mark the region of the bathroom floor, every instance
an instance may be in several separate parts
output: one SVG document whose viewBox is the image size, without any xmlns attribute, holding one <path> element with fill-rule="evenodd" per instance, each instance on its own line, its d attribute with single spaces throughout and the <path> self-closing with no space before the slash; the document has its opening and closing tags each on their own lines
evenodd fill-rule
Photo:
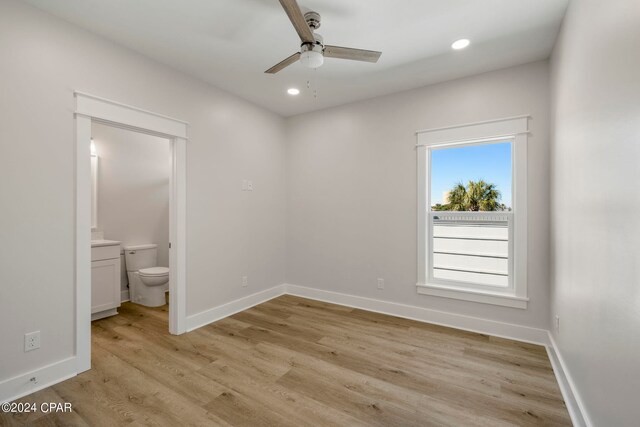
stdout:
<svg viewBox="0 0 640 427">
<path fill-rule="evenodd" d="M 572 425 L 544 348 L 539 346 L 521 343 L 290 296 L 282 296 L 184 335 L 172 336 L 167 333 L 168 306 L 153 309 L 125 302 L 120 310 L 120 315 L 92 322 L 92 370 L 19 400 L 26 402 L 71 402 L 73 413 L 44 415 L 40 413 L 11 417 L 0 413 L 0 425 L 75 425 L 79 426 L 154 425 L 276 425 L 280 426 L 327 425 L 468 425 Z"/>
</svg>

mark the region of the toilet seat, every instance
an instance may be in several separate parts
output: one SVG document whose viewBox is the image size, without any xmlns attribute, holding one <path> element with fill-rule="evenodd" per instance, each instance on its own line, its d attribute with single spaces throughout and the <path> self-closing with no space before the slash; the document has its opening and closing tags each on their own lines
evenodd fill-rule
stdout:
<svg viewBox="0 0 640 427">
<path fill-rule="evenodd" d="M 169 268 L 165 267 L 151 267 L 149 268 L 140 269 L 137 273 L 141 276 L 148 277 L 153 277 L 164 276 L 169 274 Z"/>
</svg>

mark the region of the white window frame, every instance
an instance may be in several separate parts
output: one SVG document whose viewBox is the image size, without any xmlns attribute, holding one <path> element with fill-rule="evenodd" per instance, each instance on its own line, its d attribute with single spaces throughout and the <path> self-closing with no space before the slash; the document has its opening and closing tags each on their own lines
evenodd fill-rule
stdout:
<svg viewBox="0 0 640 427">
<path fill-rule="evenodd" d="M 417 169 L 418 175 L 417 192 L 418 244 L 417 253 L 418 257 L 417 290 L 419 294 L 525 309 L 529 300 L 527 296 L 527 154 L 528 116 L 514 117 L 427 130 L 417 131 Z M 428 257 L 431 231 L 429 226 L 431 162 L 430 158 L 432 149 L 462 145 L 507 141 L 512 143 L 512 216 L 510 234 L 510 261 L 511 285 L 506 289 L 493 290 L 471 284 L 462 284 L 448 285 L 441 282 L 435 283 L 429 279 L 430 266 Z"/>
</svg>

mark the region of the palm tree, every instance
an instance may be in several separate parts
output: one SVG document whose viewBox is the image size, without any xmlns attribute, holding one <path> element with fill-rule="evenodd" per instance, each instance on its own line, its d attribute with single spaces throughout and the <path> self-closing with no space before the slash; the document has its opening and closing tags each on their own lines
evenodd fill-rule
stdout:
<svg viewBox="0 0 640 427">
<path fill-rule="evenodd" d="M 432 210 L 467 211 L 494 211 L 498 210 L 503 206 L 499 203 L 501 195 L 495 184 L 485 182 L 483 179 L 476 181 L 469 181 L 466 187 L 461 183 L 456 184 L 449 192 L 448 203 L 443 205 L 434 206 Z"/>
<path fill-rule="evenodd" d="M 467 190 L 461 182 L 457 184 L 450 190 L 448 200 L 448 204 L 445 204 L 445 210 L 460 211 L 465 211 L 471 209 L 467 209 Z"/>
</svg>

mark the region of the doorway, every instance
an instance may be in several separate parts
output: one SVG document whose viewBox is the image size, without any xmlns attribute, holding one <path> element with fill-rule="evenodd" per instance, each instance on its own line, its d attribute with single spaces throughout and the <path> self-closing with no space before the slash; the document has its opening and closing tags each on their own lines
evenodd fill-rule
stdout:
<svg viewBox="0 0 640 427">
<path fill-rule="evenodd" d="M 186 159 L 187 123 L 179 120 L 95 96 L 75 91 L 76 107 L 75 117 L 76 127 L 76 240 L 75 244 L 76 258 L 75 292 L 76 296 L 76 364 L 78 373 L 91 368 L 91 229 L 94 218 L 92 216 L 91 165 L 90 161 L 92 129 L 98 124 L 129 130 L 169 140 L 171 159 L 169 193 L 169 333 L 178 335 L 185 332 L 186 302 Z"/>
</svg>

